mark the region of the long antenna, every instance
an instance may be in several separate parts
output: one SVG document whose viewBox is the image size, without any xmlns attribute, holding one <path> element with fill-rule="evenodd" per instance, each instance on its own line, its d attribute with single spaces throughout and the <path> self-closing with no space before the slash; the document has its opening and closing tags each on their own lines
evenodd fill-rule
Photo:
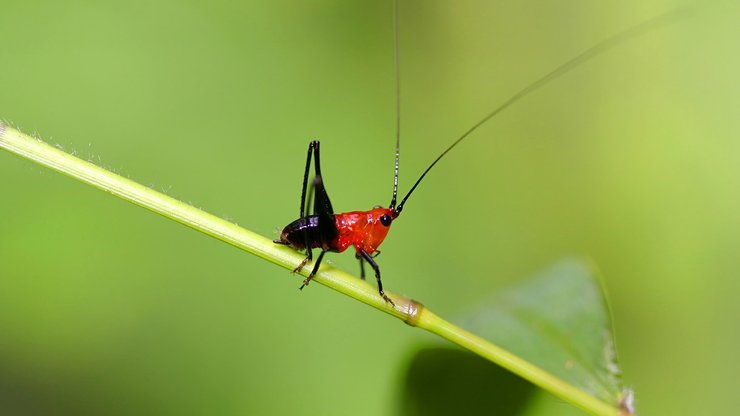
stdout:
<svg viewBox="0 0 740 416">
<path fill-rule="evenodd" d="M 390 209 L 394 209 L 394 213 L 396 207 L 399 170 L 400 146 L 400 69 L 399 46 L 399 25 L 398 0 L 394 0 L 393 4 L 394 39 L 395 69 L 396 86 L 395 90 L 396 94 L 396 141 L 395 164 L 392 199 L 390 205 Z"/>
<path fill-rule="evenodd" d="M 430 170 L 451 150 L 477 129 L 495 116 L 521 99 L 547 84 L 600 54 L 632 38 L 647 32 L 675 18 L 682 10 L 678 10 L 649 19 L 611 37 L 587 49 L 542 77 L 520 90 L 470 128 L 440 154 L 425 170 L 396 208 L 394 203 L 390 208 L 394 208 L 395 217 L 399 215 L 403 208 L 404 204 Z M 394 199 L 395 203 L 395 188 L 394 191 Z"/>
</svg>

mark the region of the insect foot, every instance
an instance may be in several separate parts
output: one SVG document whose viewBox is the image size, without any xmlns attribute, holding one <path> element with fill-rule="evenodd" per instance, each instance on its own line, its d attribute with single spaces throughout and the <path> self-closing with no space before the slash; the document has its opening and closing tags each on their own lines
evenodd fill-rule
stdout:
<svg viewBox="0 0 740 416">
<path fill-rule="evenodd" d="M 310 276 L 304 280 L 302 285 L 300 286 L 299 290 L 301 290 L 306 286 L 309 284 L 312 279 L 313 276 Z"/>
<path fill-rule="evenodd" d="M 385 302 L 390 303 L 391 306 L 395 308 L 396 305 L 395 304 L 389 297 L 382 292 L 380 293 Z"/>
<path fill-rule="evenodd" d="M 307 263 L 307 262 L 311 260 L 311 257 L 307 257 L 294 269 L 293 269 L 292 273 L 299 273 Z M 307 282 L 304 281 L 304 285 L 307 285 Z M 311 279 L 306 279 L 309 280 Z"/>
</svg>

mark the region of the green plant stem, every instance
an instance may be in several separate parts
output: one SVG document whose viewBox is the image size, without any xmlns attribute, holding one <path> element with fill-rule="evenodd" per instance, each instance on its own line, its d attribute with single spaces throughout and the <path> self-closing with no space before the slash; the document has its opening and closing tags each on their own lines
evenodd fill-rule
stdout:
<svg viewBox="0 0 740 416">
<path fill-rule="evenodd" d="M 0 122 L 0 147 L 27 159 L 62 173 L 223 241 L 290 270 L 294 269 L 303 259 L 303 255 L 287 247 L 275 244 L 271 240 L 182 202 L 73 156 L 42 141 L 28 136 Z M 598 415 L 620 415 L 618 403 L 609 404 L 573 386 L 519 357 L 437 316 L 418 302 L 392 293 L 387 293 L 395 301 L 395 308 L 383 301 L 374 287 L 358 278 L 329 266 L 322 266 L 314 280 L 319 283 L 396 317 L 411 325 L 425 329 L 469 350 L 507 369 L 559 397 L 585 410 Z M 303 273 L 310 271 L 312 267 L 306 266 Z"/>
</svg>

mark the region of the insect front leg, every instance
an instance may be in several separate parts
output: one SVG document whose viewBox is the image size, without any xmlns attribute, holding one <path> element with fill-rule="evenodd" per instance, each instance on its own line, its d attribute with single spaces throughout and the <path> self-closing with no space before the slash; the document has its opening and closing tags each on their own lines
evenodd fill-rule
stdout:
<svg viewBox="0 0 740 416">
<path fill-rule="evenodd" d="M 355 256 L 359 261 L 361 274 L 360 276 L 362 280 L 365 280 L 365 273 L 364 260 L 360 253 L 356 253 Z M 372 255 L 373 258 L 377 257 L 380 254 L 380 250 L 376 250 Z"/>
<path fill-rule="evenodd" d="M 361 274 L 360 276 L 362 280 L 365 280 L 365 270 L 363 257 L 358 253 L 356 253 L 355 256 L 359 261 Z"/>
<path fill-rule="evenodd" d="M 366 261 L 370 264 L 374 271 L 377 281 L 379 293 L 384 300 L 390 304 L 395 307 L 394 303 L 384 292 L 382 286 L 381 277 L 379 267 L 374 260 L 372 256 L 365 251 L 359 248 L 358 252 L 362 257 Z"/>
</svg>

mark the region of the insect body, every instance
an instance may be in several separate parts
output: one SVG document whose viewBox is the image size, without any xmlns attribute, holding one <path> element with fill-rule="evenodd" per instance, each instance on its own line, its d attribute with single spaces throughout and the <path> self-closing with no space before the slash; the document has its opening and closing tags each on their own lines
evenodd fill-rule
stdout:
<svg viewBox="0 0 740 416">
<path fill-rule="evenodd" d="M 364 261 L 368 262 L 374 270 L 378 285 L 379 292 L 385 301 L 394 304 L 383 292 L 379 267 L 372 257 L 380 253 L 377 249 L 386 237 L 393 220 L 401 211 L 395 208 L 396 189 L 394 185 L 394 195 L 391 209 L 378 207 L 368 211 L 357 211 L 339 214 L 334 214 L 333 209 L 324 185 L 320 169 L 319 141 L 312 141 L 309 145 L 301 199 L 300 217 L 285 227 L 276 243 L 288 245 L 299 250 L 305 249 L 308 255 L 294 271 L 298 273 L 313 256 L 311 250 L 318 247 L 321 251 L 309 276 L 304 281 L 301 289 L 308 284 L 317 271 L 326 251 L 342 252 L 353 245 L 361 265 L 361 276 L 364 280 Z M 306 201 L 307 192 L 310 201 L 312 191 L 315 195 L 313 214 L 308 214 Z M 312 155 L 314 159 L 315 175 L 310 188 L 308 188 L 308 180 Z"/>
<path fill-rule="evenodd" d="M 312 249 L 317 248 L 321 250 L 308 277 L 304 281 L 301 289 L 309 283 L 316 273 L 326 252 L 342 252 L 352 246 L 355 250 L 361 266 L 361 277 L 365 279 L 364 262 L 369 263 L 374 270 L 380 296 L 393 306 L 392 300 L 384 294 L 379 267 L 373 258 L 379 253 L 378 248 L 386 237 L 392 223 L 400 214 L 405 203 L 426 175 L 446 154 L 477 129 L 502 111 L 546 84 L 599 54 L 631 38 L 654 28 L 673 16 L 668 14 L 645 21 L 597 44 L 586 50 L 525 87 L 513 95 L 462 134 L 427 167 L 397 206 L 397 191 L 399 164 L 400 130 L 399 77 L 397 0 L 395 6 L 394 21 L 396 65 L 396 96 L 397 114 L 396 133 L 396 153 L 392 200 L 388 208 L 377 207 L 368 211 L 358 211 L 335 214 L 324 185 L 320 167 L 319 141 L 312 141 L 309 145 L 304 175 L 299 218 L 288 225 L 282 231 L 280 237 L 275 243 L 287 245 L 298 250 L 306 250 L 307 256 L 293 272 L 298 272 L 313 258 Z M 312 157 L 314 161 L 315 174 L 310 186 L 308 181 Z M 308 207 L 314 193 L 313 209 L 309 214 Z"/>
</svg>

